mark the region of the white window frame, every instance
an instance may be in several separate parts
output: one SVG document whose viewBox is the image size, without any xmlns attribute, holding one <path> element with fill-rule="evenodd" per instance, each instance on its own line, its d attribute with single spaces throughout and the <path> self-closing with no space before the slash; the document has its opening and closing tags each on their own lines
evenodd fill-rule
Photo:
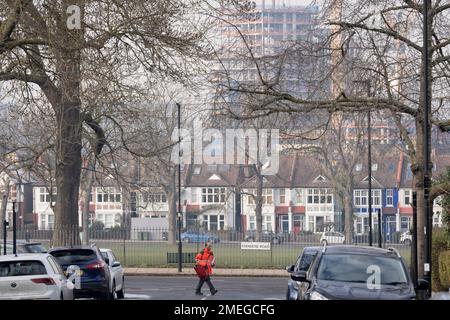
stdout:
<svg viewBox="0 0 450 320">
<path fill-rule="evenodd" d="M 305 200 L 304 197 L 305 193 L 303 188 L 297 188 L 296 190 L 295 188 L 296 198 L 296 204 L 303 205 L 305 204 Z"/>
<path fill-rule="evenodd" d="M 361 208 L 365 208 L 368 207 L 368 190 L 366 189 L 355 189 L 354 192 L 354 203 L 355 207 Z M 381 207 L 382 205 L 381 197 L 382 195 L 381 189 L 372 189 L 372 206 L 375 207 Z"/>
<path fill-rule="evenodd" d="M 263 215 L 263 230 L 269 231 L 269 232 L 273 231 L 273 222 L 272 215 Z"/>
<path fill-rule="evenodd" d="M 256 230 L 256 216 L 252 215 L 249 215 L 248 218 L 249 218 L 248 223 L 248 229 L 249 231 L 253 231 Z"/>
<path fill-rule="evenodd" d="M 279 191 L 279 204 L 286 204 L 286 189 L 284 188 L 280 188 Z"/>
<path fill-rule="evenodd" d="M 198 203 L 198 189 L 196 188 L 191 188 L 191 202 L 194 203 Z"/>
<path fill-rule="evenodd" d="M 96 203 L 121 203 L 122 201 L 122 196 L 121 191 L 114 187 L 108 187 L 104 188 L 100 187 L 96 187 Z M 104 201 L 105 199 L 105 195 L 107 195 L 108 201 Z M 113 201 L 110 201 L 111 197 L 113 198 Z M 98 197 L 101 196 L 101 199 Z"/>
<path fill-rule="evenodd" d="M 403 199 L 404 197 L 404 202 L 405 206 L 411 205 L 409 204 L 412 203 L 412 193 L 411 189 L 405 189 L 404 192 Z M 408 199 L 408 201 L 405 200 Z"/>
<path fill-rule="evenodd" d="M 204 187 L 206 188 L 202 188 L 202 203 L 225 203 L 226 201 L 226 188 L 224 187 Z"/>
<path fill-rule="evenodd" d="M 50 203 L 52 195 L 53 199 L 52 203 L 55 203 L 57 192 L 56 187 L 53 187 L 52 190 L 52 194 L 50 197 L 50 193 L 49 193 L 47 188 L 45 187 L 40 187 L 39 190 L 39 201 L 42 203 Z"/>
<path fill-rule="evenodd" d="M 394 195 L 394 190 L 392 189 L 386 189 L 386 206 L 389 207 L 393 207 Z M 390 198 L 390 202 L 389 200 Z"/>
<path fill-rule="evenodd" d="M 273 190 L 271 189 L 263 189 L 262 192 L 262 204 L 265 205 L 272 205 L 273 203 Z M 247 201 L 248 205 L 255 205 L 256 191 L 256 189 L 248 189 L 247 192 Z"/>
<path fill-rule="evenodd" d="M 310 205 L 315 205 L 319 204 L 323 205 L 325 204 L 329 205 L 333 204 L 333 194 L 332 189 L 328 188 L 310 188 L 308 189 L 307 190 L 307 204 Z"/>
</svg>

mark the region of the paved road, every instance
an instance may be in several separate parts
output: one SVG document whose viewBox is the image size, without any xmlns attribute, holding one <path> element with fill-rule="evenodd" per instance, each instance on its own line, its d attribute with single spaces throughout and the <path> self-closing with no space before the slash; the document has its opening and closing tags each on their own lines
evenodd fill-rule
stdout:
<svg viewBox="0 0 450 320">
<path fill-rule="evenodd" d="M 284 300 L 287 287 L 287 278 L 262 278 L 232 277 L 213 277 L 212 281 L 214 285 L 219 291 L 215 296 L 210 296 L 206 283 L 203 288 L 204 297 L 194 295 L 194 290 L 197 283 L 197 277 L 150 277 L 128 276 L 126 279 L 126 299 L 177 300 Z"/>
</svg>

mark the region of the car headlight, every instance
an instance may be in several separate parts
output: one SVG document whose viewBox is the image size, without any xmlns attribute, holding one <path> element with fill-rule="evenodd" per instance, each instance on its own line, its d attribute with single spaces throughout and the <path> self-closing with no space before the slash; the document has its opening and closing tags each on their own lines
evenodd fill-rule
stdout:
<svg viewBox="0 0 450 320">
<path fill-rule="evenodd" d="M 321 294 L 315 291 L 313 291 L 310 295 L 310 300 L 330 300 Z"/>
</svg>

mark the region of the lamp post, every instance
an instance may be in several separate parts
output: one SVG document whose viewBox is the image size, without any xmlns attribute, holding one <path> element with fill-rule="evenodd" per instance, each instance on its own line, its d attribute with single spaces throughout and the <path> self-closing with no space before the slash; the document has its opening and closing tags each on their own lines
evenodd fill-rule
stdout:
<svg viewBox="0 0 450 320">
<path fill-rule="evenodd" d="M 368 142 L 368 160 L 367 158 L 368 164 L 368 208 L 369 230 L 369 246 L 373 246 L 372 231 L 372 172 L 371 149 L 371 112 L 369 107 L 367 115 L 367 120 Z M 370 80 L 357 80 L 353 83 L 362 83 L 366 85 L 367 97 L 370 97 L 371 94 L 370 89 Z"/>
<path fill-rule="evenodd" d="M 367 118 L 368 124 L 368 205 L 369 227 L 369 246 L 372 246 L 373 242 L 372 235 L 372 171 L 371 150 L 371 113 L 369 109 L 368 114 L 368 120 Z M 370 92 L 370 89 L 368 86 L 369 90 Z"/>
<path fill-rule="evenodd" d="M 181 127 L 181 107 L 179 103 L 177 103 L 178 119 L 178 153 L 179 157 L 178 170 L 178 205 L 177 209 L 178 227 L 178 271 L 182 273 L 182 248 L 181 229 L 182 221 L 181 198 L 181 137 L 180 133 Z"/>
<path fill-rule="evenodd" d="M 423 145 L 424 159 L 423 167 L 424 173 L 423 181 L 424 189 L 424 241 L 424 277 L 431 285 L 431 267 L 432 235 L 432 215 L 430 205 L 430 199 L 429 195 L 431 183 L 429 174 L 430 170 L 430 125 L 429 121 L 430 109 L 430 80 L 429 82 L 430 69 L 429 42 L 431 34 L 429 34 L 429 21 L 428 16 L 431 5 L 431 0 L 425 0 L 423 3 L 423 75 L 423 95 L 424 93 L 423 99 L 424 105 L 423 110 L 424 114 L 423 135 L 424 147 Z"/>
</svg>

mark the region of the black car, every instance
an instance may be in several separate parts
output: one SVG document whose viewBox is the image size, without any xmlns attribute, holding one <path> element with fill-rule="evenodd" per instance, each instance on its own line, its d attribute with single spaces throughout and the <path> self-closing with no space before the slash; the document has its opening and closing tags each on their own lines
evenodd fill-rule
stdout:
<svg viewBox="0 0 450 320">
<path fill-rule="evenodd" d="M 69 272 L 72 270 L 80 275 L 80 282 L 81 288 L 74 288 L 74 294 L 75 298 L 94 298 L 108 300 L 114 297 L 110 283 L 110 279 L 111 277 L 109 268 L 97 246 L 75 246 L 73 247 L 63 247 L 50 249 L 48 253 L 55 257 L 62 267 L 66 275 L 70 276 Z M 76 266 L 75 270 L 69 266 Z"/>
<path fill-rule="evenodd" d="M 19 240 L 17 241 L 16 242 L 16 252 L 19 253 L 45 253 L 48 251 L 47 250 L 41 243 L 37 242 L 28 242 L 20 240 Z M 13 241 L 7 241 L 6 247 L 7 251 L 7 254 L 13 254 Z M 0 249 L 2 255 L 3 253 L 3 241 L 0 245 L 1 251 Z"/>
<path fill-rule="evenodd" d="M 286 269 L 287 272 L 291 274 L 296 274 L 301 271 L 306 272 L 309 268 L 315 257 L 317 253 L 323 247 L 305 247 L 295 263 L 295 265 L 289 266 Z M 304 282 L 296 281 L 292 279 L 289 279 L 286 297 L 287 300 L 296 300 L 302 295 L 301 292 L 305 291 L 308 287 L 308 283 Z"/>
<path fill-rule="evenodd" d="M 296 281 L 308 283 L 308 289 L 299 298 L 303 300 L 402 300 L 415 299 L 416 295 L 415 289 L 404 260 L 395 249 L 384 249 L 371 247 L 353 246 L 345 245 L 341 246 L 325 246 L 318 251 L 310 268 L 307 272 L 302 270 L 291 274 L 291 278 Z M 425 280 L 419 280 L 419 290 L 426 290 L 429 285 Z"/>
</svg>

